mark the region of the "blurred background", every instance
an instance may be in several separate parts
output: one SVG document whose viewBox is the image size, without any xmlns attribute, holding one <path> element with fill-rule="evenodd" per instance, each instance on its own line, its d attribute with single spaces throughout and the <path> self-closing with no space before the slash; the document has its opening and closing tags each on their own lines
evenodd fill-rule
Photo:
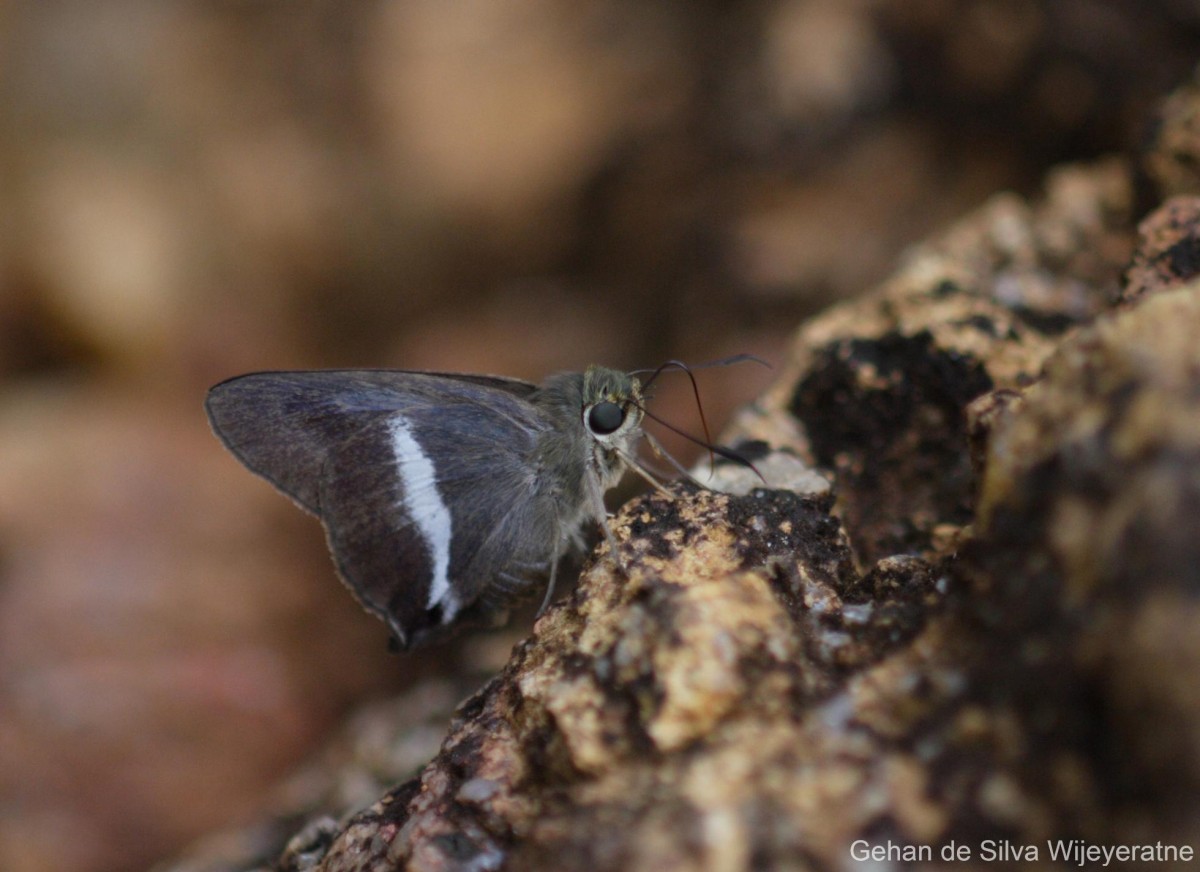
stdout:
<svg viewBox="0 0 1200 872">
<path fill-rule="evenodd" d="M 246 370 L 359 365 L 492 372 L 531 379 L 594 362 L 629 368 L 749 352 L 777 361 L 802 317 L 863 291 L 888 274 L 906 247 L 1003 189 L 1032 194 L 1048 165 L 1134 146 L 1155 101 L 1200 59 L 1200 7 L 1188 0 L 455 0 L 255 3 L 190 0 L 0 0 L 0 870 L 102 872 L 143 868 L 203 832 L 252 815 L 273 783 L 320 743 L 353 702 L 395 691 L 428 674 L 502 660 L 508 648 L 477 637 L 431 655 L 388 656 L 384 628 L 357 607 L 335 578 L 319 527 L 226 455 L 209 432 L 200 405 L 209 384 Z M 717 427 L 771 378 L 756 366 L 702 372 L 706 412 Z M 683 380 L 663 379 L 655 410 L 695 432 L 695 408 Z"/>
</svg>

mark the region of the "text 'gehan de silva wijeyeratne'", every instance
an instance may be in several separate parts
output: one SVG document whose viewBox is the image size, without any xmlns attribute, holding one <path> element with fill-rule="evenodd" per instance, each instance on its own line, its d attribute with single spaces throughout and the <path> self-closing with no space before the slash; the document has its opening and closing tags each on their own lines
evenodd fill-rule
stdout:
<svg viewBox="0 0 1200 872">
<path fill-rule="evenodd" d="M 1108 867 L 1111 863 L 1144 862 L 1191 862 L 1195 857 L 1195 850 L 1191 845 L 1146 844 L 1102 845 L 1078 839 L 1047 840 L 1044 844 L 1023 844 L 1005 840 L 983 840 L 976 845 L 960 844 L 953 841 L 940 846 L 892 842 L 874 843 L 864 840 L 856 840 L 850 844 L 850 858 L 856 861 L 897 862 L 917 862 L 939 860 L 945 862 L 965 861 L 1000 862 L 1035 862 L 1045 859 L 1070 865 Z"/>
</svg>

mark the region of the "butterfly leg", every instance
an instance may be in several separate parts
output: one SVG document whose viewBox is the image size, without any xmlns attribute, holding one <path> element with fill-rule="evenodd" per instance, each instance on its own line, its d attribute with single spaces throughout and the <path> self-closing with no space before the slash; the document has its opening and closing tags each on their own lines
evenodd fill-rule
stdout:
<svg viewBox="0 0 1200 872">
<path fill-rule="evenodd" d="M 521 570 L 523 572 L 528 573 L 532 576 L 544 576 L 548 574 L 550 566 L 548 562 L 539 562 L 512 560 L 509 565 Z"/>
<path fill-rule="evenodd" d="M 494 584 L 500 591 L 504 595 L 508 597 L 517 597 L 533 583 L 529 580 L 505 571 L 499 571 L 494 577 Z"/>
<path fill-rule="evenodd" d="M 592 504 L 592 512 L 600 525 L 610 549 L 610 554 L 622 573 L 626 573 L 626 568 L 620 556 L 617 542 L 608 523 L 608 514 L 604 502 L 603 493 L 598 479 L 593 473 L 584 476 L 589 499 Z"/>
<path fill-rule="evenodd" d="M 643 430 L 642 435 L 646 440 L 656 455 L 668 461 L 675 470 L 686 480 L 702 489 L 711 490 L 700 482 L 670 454 L 666 450 L 656 438 L 649 432 Z"/>
<path fill-rule="evenodd" d="M 545 595 L 537 613 L 537 617 L 540 617 L 547 609 L 552 599 L 555 586 L 558 565 L 561 552 L 561 535 L 556 536 L 554 549 L 550 565 L 550 572 Z"/>
</svg>

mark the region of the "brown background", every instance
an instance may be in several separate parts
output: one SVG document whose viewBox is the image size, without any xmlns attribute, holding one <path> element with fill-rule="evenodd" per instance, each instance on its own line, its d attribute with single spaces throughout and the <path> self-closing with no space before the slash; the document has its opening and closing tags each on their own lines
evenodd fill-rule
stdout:
<svg viewBox="0 0 1200 872">
<path fill-rule="evenodd" d="M 1155 100 L 1200 57 L 1200 16 L 1184 1 L 772 0 L 727 3 L 614 0 L 495 0 L 266 4 L 133 0 L 0 3 L 0 773 L 0 868 L 14 872 L 139 869 L 200 833 L 251 813 L 270 785 L 315 746 L 353 701 L 405 685 L 422 673 L 503 656 L 507 636 L 399 659 L 385 655 L 385 633 L 337 585 L 318 528 L 224 454 L 208 432 L 200 406 L 208 384 L 250 369 L 358 365 L 496 372 L 529 378 L 598 361 L 625 368 L 751 352 L 776 360 L 803 315 L 867 289 L 892 269 L 906 246 L 1003 188 L 1032 192 L 1047 165 L 1129 147 Z M 717 424 L 770 379 L 752 366 L 703 373 L 706 410 Z M 695 430 L 691 397 L 676 379 L 655 398 L 660 415 Z"/>
</svg>

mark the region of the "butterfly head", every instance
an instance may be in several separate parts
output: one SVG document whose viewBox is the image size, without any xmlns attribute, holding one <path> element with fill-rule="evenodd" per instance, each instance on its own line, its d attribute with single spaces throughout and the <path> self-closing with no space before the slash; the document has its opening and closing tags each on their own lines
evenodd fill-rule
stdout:
<svg viewBox="0 0 1200 872">
<path fill-rule="evenodd" d="M 602 445 L 621 445 L 635 436 L 643 418 L 642 397 L 638 379 L 623 372 L 592 365 L 583 375 L 581 416 L 584 427 L 591 436 Z"/>
<path fill-rule="evenodd" d="M 640 384 L 637 378 L 623 372 L 598 366 L 590 366 L 583 375 L 580 414 L 583 427 L 594 441 L 594 452 L 598 465 L 612 476 L 619 477 L 622 466 L 620 455 L 630 456 L 634 451 L 644 413 Z"/>
</svg>

